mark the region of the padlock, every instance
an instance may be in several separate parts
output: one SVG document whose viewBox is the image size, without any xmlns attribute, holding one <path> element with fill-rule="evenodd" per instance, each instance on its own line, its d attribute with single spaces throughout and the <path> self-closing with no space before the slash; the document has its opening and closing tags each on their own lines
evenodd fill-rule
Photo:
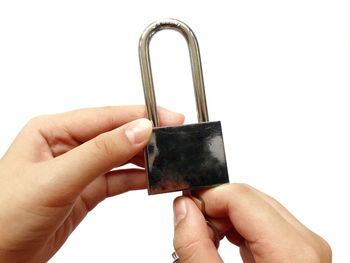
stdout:
<svg viewBox="0 0 350 263">
<path fill-rule="evenodd" d="M 199 48 L 196 37 L 191 29 L 187 25 L 180 21 L 173 19 L 167 19 L 154 22 L 148 26 L 141 36 L 139 44 L 139 54 L 142 77 L 145 99 L 148 117 L 153 122 L 153 131 L 149 142 L 145 149 L 145 167 L 147 174 L 149 195 L 183 190 L 188 191 L 211 187 L 229 182 L 224 146 L 220 121 L 209 122 L 202 70 Z M 187 42 L 189 50 L 195 94 L 198 118 L 199 123 L 183 125 L 179 126 L 159 127 L 156 102 L 150 62 L 149 47 L 150 41 L 154 34 L 163 29 L 171 29 L 179 32 L 183 35 Z"/>
</svg>

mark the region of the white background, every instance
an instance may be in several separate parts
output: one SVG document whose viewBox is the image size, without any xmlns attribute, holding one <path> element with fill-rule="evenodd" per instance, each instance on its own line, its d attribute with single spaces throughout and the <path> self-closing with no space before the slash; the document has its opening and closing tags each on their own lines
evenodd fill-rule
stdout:
<svg viewBox="0 0 350 263">
<path fill-rule="evenodd" d="M 334 262 L 348 262 L 349 231 L 350 173 L 350 6 L 348 1 L 297 0 L 293 1 L 160 1 L 153 0 L 141 1 L 8 1 L 2 0 L 0 4 L 0 150 L 2 155 L 22 126 L 33 116 L 64 111 L 84 107 L 144 103 L 138 57 L 138 39 L 144 28 L 158 18 L 173 17 L 182 20 L 192 27 L 197 36 L 201 50 L 210 119 L 222 121 L 231 182 L 245 182 L 277 198 L 306 225 L 329 241 L 333 249 Z M 106 200 L 88 215 L 51 262 L 170 262 L 172 249 L 172 199 L 179 194 L 168 194 L 149 197 L 145 191 L 139 191 Z M 187 47 L 182 37 L 175 32 L 161 32 L 151 42 L 151 51 L 158 104 L 185 113 L 188 122 L 194 122 L 196 117 Z M 237 248 L 222 242 L 220 250 L 226 262 L 240 262 Z"/>
</svg>

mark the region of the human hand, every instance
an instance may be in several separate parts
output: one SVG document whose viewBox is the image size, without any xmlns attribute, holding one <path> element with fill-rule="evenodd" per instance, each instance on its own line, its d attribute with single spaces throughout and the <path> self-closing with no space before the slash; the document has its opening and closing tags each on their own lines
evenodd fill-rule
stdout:
<svg viewBox="0 0 350 263">
<path fill-rule="evenodd" d="M 246 263 L 281 263 L 285 262 L 302 263 L 328 263 L 332 261 L 331 249 L 327 242 L 304 226 L 278 202 L 269 196 L 249 186 L 240 184 L 229 184 L 203 191 L 199 193 L 205 204 L 205 212 L 208 218 L 218 231 L 221 238 L 225 236 L 232 243 L 239 246 L 242 259 Z M 181 263 L 209 263 L 223 262 L 213 242 L 213 230 L 208 226 L 202 213 L 196 205 L 196 197 L 192 200 L 188 197 L 178 197 L 174 202 L 174 219 L 175 227 L 174 246 Z"/>
<path fill-rule="evenodd" d="M 143 166 L 143 155 L 141 151 L 146 144 L 151 133 L 151 123 L 145 119 L 136 120 L 145 116 L 145 108 L 140 106 L 125 106 L 87 109 L 49 116 L 36 117 L 24 127 L 0 162 L 0 262 L 46 262 L 62 245 L 71 233 L 87 214 L 93 208 L 105 198 L 123 193 L 130 190 L 142 189 L 146 187 L 146 181 L 144 169 L 129 169 L 109 171 L 114 168 L 129 162 Z M 183 116 L 163 109 L 158 109 L 161 125 L 171 125 L 183 123 Z"/>
</svg>

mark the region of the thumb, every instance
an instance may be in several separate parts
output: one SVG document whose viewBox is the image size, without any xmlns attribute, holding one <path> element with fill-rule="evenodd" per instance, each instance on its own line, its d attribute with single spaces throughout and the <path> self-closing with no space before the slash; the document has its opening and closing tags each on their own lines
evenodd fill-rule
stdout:
<svg viewBox="0 0 350 263">
<path fill-rule="evenodd" d="M 174 202 L 174 221 L 175 227 L 174 242 L 174 246 L 181 263 L 203 263 L 208 262 L 212 263 L 223 262 L 217 251 L 215 246 L 209 235 L 207 224 L 205 219 L 201 212 L 192 200 L 187 197 L 178 197 Z"/>
<path fill-rule="evenodd" d="M 146 119 L 138 119 L 106 133 L 103 133 L 53 160 L 54 164 L 55 172 L 50 179 L 54 187 L 64 189 L 65 197 L 74 197 L 80 193 L 90 182 L 100 175 L 105 173 L 115 167 L 122 165 L 143 149 L 147 143 L 151 134 L 152 128 L 151 122 Z"/>
</svg>

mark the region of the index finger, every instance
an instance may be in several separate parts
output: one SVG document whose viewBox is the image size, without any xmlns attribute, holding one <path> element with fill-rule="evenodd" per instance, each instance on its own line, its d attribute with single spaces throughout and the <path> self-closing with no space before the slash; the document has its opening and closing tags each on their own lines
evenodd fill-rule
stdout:
<svg viewBox="0 0 350 263">
<path fill-rule="evenodd" d="M 54 115 L 50 123 L 54 126 L 58 126 L 58 128 L 63 128 L 71 136 L 76 140 L 80 142 L 85 142 L 95 137 L 100 134 L 114 129 L 133 120 L 146 117 L 146 111 L 145 106 L 139 105 L 135 105 L 133 106 L 114 106 L 82 109 Z M 158 108 L 158 113 L 160 120 L 160 126 L 180 124 L 184 121 L 184 115 L 159 107 Z M 49 130 L 52 126 L 48 125 L 45 129 Z"/>
<path fill-rule="evenodd" d="M 101 134 L 112 130 L 124 124 L 146 116 L 146 111 L 145 106 L 138 105 L 134 106 L 119 106 L 81 109 L 58 114 L 40 116 L 30 121 L 17 137 L 7 153 L 7 156 L 11 156 L 10 153 L 15 153 L 15 159 L 22 158 L 26 160 L 30 159 L 35 161 L 55 157 L 74 148 L 79 145 Z M 161 126 L 167 125 L 175 125 L 183 123 L 184 119 L 184 115 L 158 107 L 158 114 Z"/>
</svg>

